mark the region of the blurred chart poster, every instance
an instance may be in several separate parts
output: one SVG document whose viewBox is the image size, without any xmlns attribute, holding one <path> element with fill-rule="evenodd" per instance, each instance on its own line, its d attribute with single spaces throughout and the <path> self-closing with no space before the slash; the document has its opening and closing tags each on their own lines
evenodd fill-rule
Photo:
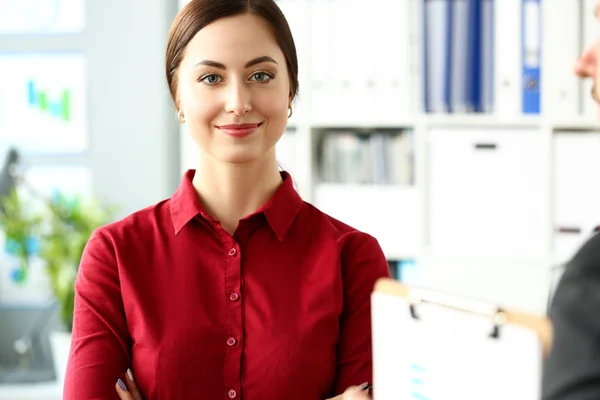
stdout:
<svg viewBox="0 0 600 400">
<path fill-rule="evenodd" d="M 78 53 L 52 53 L 30 54 L 11 53 L 0 55 L 0 152 L 5 153 L 8 147 L 14 146 L 25 156 L 79 155 L 87 150 L 86 106 L 85 85 L 85 60 L 83 55 Z"/>
<path fill-rule="evenodd" d="M 0 0 L 0 35 L 26 35 L 33 34 L 38 35 L 61 34 L 75 34 L 80 33 L 84 30 L 85 24 L 85 0 Z"/>
</svg>

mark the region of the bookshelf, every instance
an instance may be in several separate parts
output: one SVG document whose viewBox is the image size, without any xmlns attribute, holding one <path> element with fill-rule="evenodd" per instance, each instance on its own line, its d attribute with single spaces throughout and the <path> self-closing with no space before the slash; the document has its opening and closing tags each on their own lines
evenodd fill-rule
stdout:
<svg viewBox="0 0 600 400">
<path fill-rule="evenodd" d="M 586 174 L 587 187 L 594 173 L 585 171 L 584 162 L 600 159 L 600 133 L 596 133 L 596 112 L 589 95 L 589 85 L 573 78 L 572 66 L 578 53 L 594 39 L 593 0 L 542 0 L 533 23 L 539 30 L 515 23 L 536 10 L 531 0 L 480 0 L 479 18 L 495 18 L 492 31 L 481 33 L 479 108 L 487 112 L 470 112 L 469 100 L 473 92 L 449 98 L 449 111 L 425 112 L 435 94 L 435 73 L 436 41 L 430 38 L 427 58 L 424 36 L 436 34 L 425 29 L 438 19 L 445 0 L 279 0 L 280 6 L 287 16 L 296 41 L 300 65 L 300 93 L 278 154 L 292 161 L 280 160 L 290 169 L 302 197 L 329 214 L 376 236 L 392 265 L 410 265 L 406 281 L 536 312 L 544 312 L 556 264 L 564 263 L 599 222 L 590 203 L 579 199 L 597 196 L 592 189 L 571 183 Z M 396 131 L 411 137 L 411 146 L 394 166 L 410 166 L 411 179 L 400 183 L 380 183 L 325 179 L 323 173 L 323 143 L 329 135 L 341 132 L 364 137 L 380 131 Z M 531 95 L 518 91 L 525 84 L 524 65 L 537 48 L 540 73 L 538 84 L 539 112 L 531 109 Z M 585 158 L 576 163 L 582 170 L 564 167 L 585 148 Z M 579 33 L 559 38 L 555 24 Z M 183 169 L 191 159 L 184 156 L 190 144 L 183 133 Z M 345 143 L 352 157 L 360 152 L 355 145 Z M 506 25 L 512 25 L 518 34 L 504 35 Z M 462 85 L 472 75 L 463 75 Z M 559 195 L 569 189 L 572 196 Z M 478 23 L 479 30 L 490 24 Z"/>
</svg>

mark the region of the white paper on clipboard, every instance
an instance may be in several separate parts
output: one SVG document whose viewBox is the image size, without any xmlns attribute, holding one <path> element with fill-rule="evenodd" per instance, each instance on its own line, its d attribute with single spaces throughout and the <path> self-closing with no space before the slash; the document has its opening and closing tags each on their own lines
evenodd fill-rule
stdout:
<svg viewBox="0 0 600 400">
<path fill-rule="evenodd" d="M 374 400 L 505 400 L 539 400 L 541 393 L 542 365 L 544 348 L 537 331 L 520 324 L 508 323 L 490 316 L 504 316 L 495 309 L 477 302 L 472 305 L 483 310 L 474 313 L 443 306 L 438 303 L 415 303 L 415 317 L 411 313 L 412 300 L 415 290 L 409 297 L 375 289 L 372 295 Z M 393 281 L 386 285 L 395 285 Z"/>
</svg>

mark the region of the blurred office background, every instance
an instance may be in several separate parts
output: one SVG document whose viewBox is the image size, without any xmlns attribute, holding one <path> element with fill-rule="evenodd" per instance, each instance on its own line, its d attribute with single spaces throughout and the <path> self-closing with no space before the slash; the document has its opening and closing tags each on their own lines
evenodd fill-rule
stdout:
<svg viewBox="0 0 600 400">
<path fill-rule="evenodd" d="M 278 146 L 278 158 L 296 181 L 301 196 L 324 211 L 377 237 L 386 254 L 394 277 L 408 283 L 430 287 L 543 314 L 563 265 L 600 224 L 600 190 L 594 184 L 600 161 L 600 135 L 596 130 L 596 110 L 589 96 L 591 84 L 578 81 L 571 70 L 577 54 L 597 36 L 592 0 L 279 0 L 296 40 L 300 66 L 300 94 L 286 133 Z M 24 199 L 37 200 L 78 195 L 118 207 L 113 220 L 170 196 L 185 169 L 194 167 L 195 146 L 177 122 L 164 77 L 164 53 L 169 25 L 186 0 L 0 0 L 0 157 L 6 157 L 13 146 L 19 153 L 17 186 Z M 39 249 L 39 237 L 27 237 L 27 257 L 31 258 L 26 275 L 14 243 L 3 235 L 0 262 L 0 400 L 57 399 L 69 330 L 60 316 L 55 287 Z"/>
</svg>

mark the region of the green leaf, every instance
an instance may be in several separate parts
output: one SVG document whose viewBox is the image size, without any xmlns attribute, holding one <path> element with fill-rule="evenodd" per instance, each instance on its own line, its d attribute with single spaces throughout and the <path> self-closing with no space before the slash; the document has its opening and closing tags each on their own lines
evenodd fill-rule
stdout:
<svg viewBox="0 0 600 400">
<path fill-rule="evenodd" d="M 60 305 L 60 314 L 63 322 L 70 331 L 72 325 L 74 298 L 74 285 L 84 247 L 95 229 L 110 222 L 116 209 L 103 206 L 96 200 L 85 201 L 77 196 L 69 197 L 59 192 L 50 199 L 43 199 L 41 210 L 35 213 L 31 211 L 37 209 L 31 203 L 22 198 L 15 189 L 10 195 L 0 199 L 4 212 L 0 213 L 0 225 L 11 244 L 11 249 L 21 261 L 22 275 L 26 276 L 29 260 L 32 255 L 28 252 L 31 238 L 38 238 L 40 242 L 39 256 L 46 262 L 49 279 L 55 296 Z"/>
</svg>

